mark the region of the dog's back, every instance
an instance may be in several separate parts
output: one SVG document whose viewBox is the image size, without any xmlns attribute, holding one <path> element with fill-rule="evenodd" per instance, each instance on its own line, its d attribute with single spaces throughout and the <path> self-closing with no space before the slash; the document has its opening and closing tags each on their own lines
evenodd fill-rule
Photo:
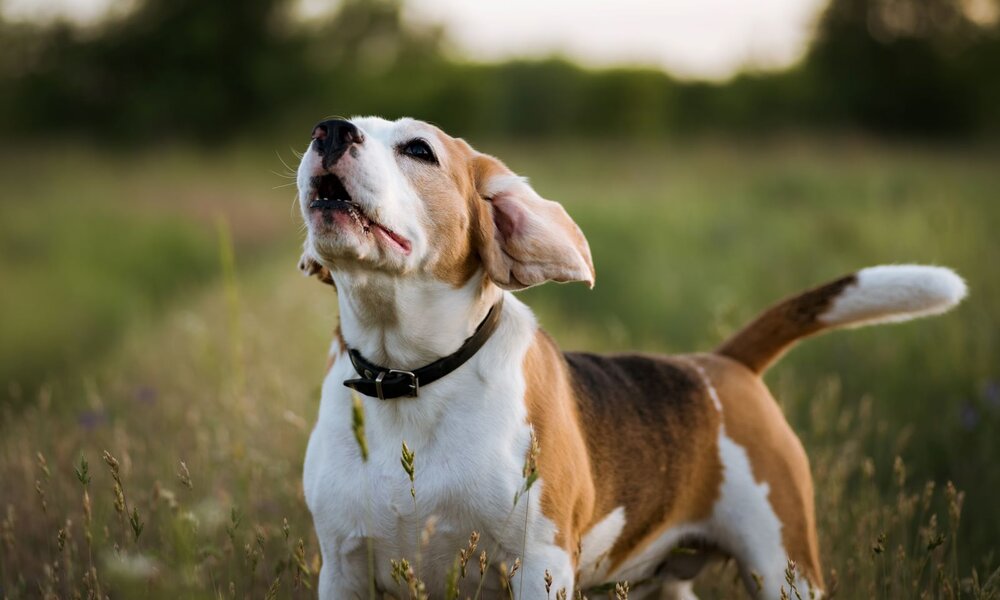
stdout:
<svg viewBox="0 0 1000 600">
<path fill-rule="evenodd" d="M 571 352 L 563 355 L 587 449 L 593 485 L 593 514 L 601 517 L 582 529 L 598 529 L 609 518 L 616 520 L 614 536 L 581 536 L 580 579 L 595 583 L 610 577 L 636 580 L 653 571 L 686 579 L 696 573 L 706 557 L 717 551 L 737 557 L 749 586 L 755 573 L 770 582 L 781 579 L 785 557 L 796 562 L 807 586 L 823 587 L 815 529 L 812 483 L 806 454 L 759 375 L 799 339 L 835 328 L 904 320 L 945 311 L 964 297 L 964 283 L 948 269 L 907 265 L 870 268 L 799 294 L 773 306 L 710 354 L 667 356 L 632 354 L 606 356 Z M 680 545 L 687 548 L 681 557 L 669 551 Z M 770 541 L 777 551 L 764 550 Z"/>
</svg>

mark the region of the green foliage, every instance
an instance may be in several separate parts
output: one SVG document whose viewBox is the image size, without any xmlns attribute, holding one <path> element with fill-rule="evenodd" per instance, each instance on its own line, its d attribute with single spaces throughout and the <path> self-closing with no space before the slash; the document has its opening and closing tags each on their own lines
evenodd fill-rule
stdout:
<svg viewBox="0 0 1000 600">
<path fill-rule="evenodd" d="M 884 133 L 915 133 L 945 135 L 961 135 L 996 127 L 997 108 L 982 110 L 987 102 L 997 103 L 997 85 L 989 73 L 1000 69 L 1000 26 L 983 27 L 971 20 L 966 11 L 968 4 L 953 0 L 836 0 L 827 8 L 810 55 L 802 68 L 813 75 L 823 114 L 835 124 L 846 125 Z"/>
<path fill-rule="evenodd" d="M 8 126 L 18 131 L 87 132 L 106 139 L 126 138 L 153 144 L 178 136 L 195 136 L 206 141 L 232 136 L 280 102 L 292 85 L 300 85 L 307 78 L 301 67 L 302 41 L 289 31 L 285 19 L 288 3 L 283 0 L 225 0 L 207 3 L 196 0 L 144 0 L 132 11 L 101 26 L 97 31 L 80 30 L 62 22 L 37 31 L 0 24 L 0 35 L 9 54 L 2 74 L 5 88 L 13 95 L 4 115 Z"/>
<path fill-rule="evenodd" d="M 502 157 L 545 196 L 563 202 L 589 238 L 597 265 L 597 286 L 546 285 L 520 294 L 564 349 L 682 351 L 709 349 L 768 304 L 784 295 L 866 265 L 888 262 L 929 262 L 955 267 L 970 283 L 971 297 L 952 314 L 913 323 L 838 333 L 805 342 L 770 372 L 768 382 L 809 452 L 816 485 L 821 551 L 828 581 L 844 597 L 998 597 L 995 554 L 1000 476 L 992 463 L 1000 451 L 1000 373 L 995 359 L 1000 340 L 1000 281 L 993 271 L 1000 257 L 997 152 L 983 149 L 944 150 L 789 138 L 780 142 L 616 143 L 561 142 L 476 144 Z M 208 273 L 148 307 L 145 319 L 132 315 L 73 372 L 90 382 L 81 390 L 57 385 L 0 408 L 0 584 L 11 599 L 100 589 L 98 597 L 313 597 L 319 550 L 301 493 L 302 463 L 335 317 L 335 293 L 295 270 L 300 240 L 286 191 L 270 190 L 282 181 L 267 172 L 279 163 L 273 154 L 233 148 L 224 157 L 160 150 L 124 157 L 80 150 L 53 158 L 48 150 L 23 150 L 5 162 L 2 184 L 56 219 L 73 198 L 90 198 L 118 223 L 164 222 L 191 232 Z M 52 250 L 72 227 L 54 221 L 28 237 L 55 269 L 65 255 Z M 735 597 L 738 584 L 731 566 L 704 576 L 696 589 L 702 597 Z M 459 556 L 459 598 L 470 594 L 476 583 L 477 536 Z M 100 276 L 102 261 L 79 261 L 75 281 Z M 26 272 L 5 271 L 4 285 L 34 291 Z M 132 249 L 133 238 L 100 229 L 110 249 Z M 42 300 L 3 314 L 5 325 L 28 319 Z M 420 585 L 419 556 L 408 556 L 411 567 L 402 588 Z M 233 244 L 216 244 L 216 222 L 223 215 Z M 406 475 L 419 482 L 421 462 L 401 459 Z M 537 475 L 531 461 L 525 460 L 525 494 Z M 219 265 L 230 251 L 232 263 L 224 278 Z M 56 342 L 43 355 L 56 356 L 63 346 Z M 89 227 L 81 207 L 72 218 Z"/>
<path fill-rule="evenodd" d="M 220 269 L 212 220 L 218 214 L 238 229 L 238 244 L 253 256 L 253 248 L 265 248 L 278 230 L 284 235 L 288 222 L 275 221 L 261 208 L 274 197 L 263 193 L 275 186 L 268 169 L 246 172 L 245 157 L 227 153 L 228 162 L 164 149 L 142 160 L 111 155 L 96 159 L 86 148 L 1 150 L 0 180 L 6 192 L 0 202 L 0 277 L 9 293 L 0 294 L 0 313 L 4 314 L 0 335 L 0 382 L 6 392 L 12 383 L 24 390 L 22 396 L 32 397 L 37 386 L 46 379 L 66 383 L 64 375 L 82 373 L 91 360 L 110 348 L 124 329 L 141 317 L 161 310 L 168 303 L 218 274 Z"/>
<path fill-rule="evenodd" d="M 420 117 L 465 135 L 491 135 L 655 138 L 664 134 L 719 131 L 752 133 L 804 129 L 858 129 L 881 134 L 964 137 L 996 135 L 1000 129 L 1000 23 L 979 23 L 967 16 L 969 2 L 957 0 L 833 0 L 821 21 L 815 42 L 801 64 L 783 73 L 745 73 L 725 83 L 678 81 L 659 71 L 641 68 L 587 70 L 559 58 L 491 64 L 466 63 L 447 52 L 447 32 L 405 21 L 400 0 L 348 0 L 327 20 L 305 24 L 292 19 L 289 0 L 199 2 L 195 0 L 143 0 L 132 12 L 86 31 L 63 23 L 47 26 L 0 24 L 0 130 L 29 136 L 77 133 L 98 139 L 148 144 L 181 137 L 211 142 L 235 138 L 255 138 L 290 124 L 302 132 L 324 115 L 371 114 Z"/>
</svg>

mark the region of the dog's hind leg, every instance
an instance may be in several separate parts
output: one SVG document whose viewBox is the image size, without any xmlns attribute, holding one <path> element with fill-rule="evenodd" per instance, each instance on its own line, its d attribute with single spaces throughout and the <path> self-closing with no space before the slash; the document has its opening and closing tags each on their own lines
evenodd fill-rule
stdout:
<svg viewBox="0 0 1000 600">
<path fill-rule="evenodd" d="M 737 561 L 744 584 L 753 597 L 770 599 L 781 597 L 782 587 L 788 596 L 794 596 L 785 576 L 790 564 L 790 559 L 797 562 L 790 578 L 803 598 L 808 594 L 810 580 L 815 588 L 823 587 L 817 554 L 810 540 L 814 535 L 812 520 L 812 487 L 807 474 L 799 487 L 793 486 L 791 480 L 757 480 L 745 449 L 723 433 L 719 439 L 725 474 L 720 497 L 713 512 L 712 526 L 716 543 Z M 773 452 L 772 459 L 777 460 L 781 456 Z"/>
<path fill-rule="evenodd" d="M 376 574 L 370 572 L 368 568 L 367 548 L 362 537 L 334 543 L 328 541 L 325 545 L 320 537 L 320 543 L 323 562 L 319 573 L 318 598 L 322 600 L 361 600 L 370 597 L 370 587 Z"/>
<path fill-rule="evenodd" d="M 658 579 L 639 584 L 631 588 L 628 593 L 628 599 L 633 600 L 699 600 L 692 589 L 693 581 L 669 577 L 664 580 Z"/>
<path fill-rule="evenodd" d="M 661 591 L 660 600 L 698 600 L 693 590 L 693 580 L 687 580 L 668 579 L 664 584 Z"/>
<path fill-rule="evenodd" d="M 550 545 L 528 551 L 520 569 L 511 580 L 511 586 L 514 596 L 517 600 L 532 600 L 536 598 L 556 597 L 557 592 L 566 588 L 568 598 L 573 598 L 574 576 L 574 571 L 568 554 L 559 546 Z M 546 571 L 551 578 L 552 584 L 547 583 Z M 549 591 L 545 590 L 548 585 Z"/>
</svg>

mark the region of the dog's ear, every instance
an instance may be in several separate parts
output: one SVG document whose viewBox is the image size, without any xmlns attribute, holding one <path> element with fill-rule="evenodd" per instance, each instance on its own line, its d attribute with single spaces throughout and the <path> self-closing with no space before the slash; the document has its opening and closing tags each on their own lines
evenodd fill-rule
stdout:
<svg viewBox="0 0 1000 600">
<path fill-rule="evenodd" d="M 322 265 L 307 252 L 304 252 L 300 258 L 298 268 L 307 276 L 314 276 L 322 282 L 331 286 L 336 287 L 329 269 Z"/>
<path fill-rule="evenodd" d="M 589 245 L 581 230 L 559 203 L 543 199 L 531 187 L 524 178 L 517 176 L 496 158 L 478 153 L 472 160 L 472 175 L 478 197 L 473 226 L 479 253 L 487 273 L 494 283 L 507 290 L 519 290 L 550 281 L 563 282 L 582 281 L 593 287 L 595 276 Z"/>
</svg>

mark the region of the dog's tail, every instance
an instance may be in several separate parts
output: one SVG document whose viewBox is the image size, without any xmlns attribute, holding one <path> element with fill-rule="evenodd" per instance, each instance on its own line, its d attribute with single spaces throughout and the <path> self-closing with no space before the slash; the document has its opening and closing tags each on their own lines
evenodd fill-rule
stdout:
<svg viewBox="0 0 1000 600">
<path fill-rule="evenodd" d="M 965 283 L 953 270 L 941 267 L 913 265 L 889 265 L 870 267 L 784 300 L 768 309 L 716 349 L 716 353 L 735 359 L 757 373 L 762 373 L 798 340 L 828 330 L 902 321 L 946 312 L 960 302 L 968 292 Z"/>
</svg>

